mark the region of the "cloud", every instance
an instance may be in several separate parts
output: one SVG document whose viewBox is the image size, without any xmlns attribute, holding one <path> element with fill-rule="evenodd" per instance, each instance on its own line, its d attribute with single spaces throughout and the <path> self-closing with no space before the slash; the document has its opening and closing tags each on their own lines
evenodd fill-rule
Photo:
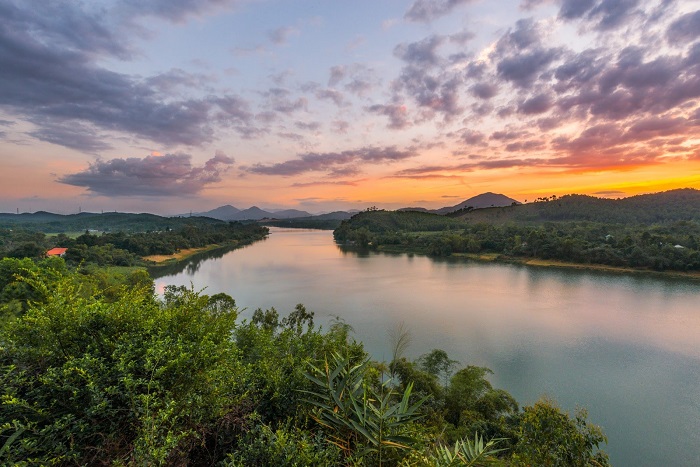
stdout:
<svg viewBox="0 0 700 467">
<path fill-rule="evenodd" d="M 553 101 L 548 93 L 541 93 L 523 101 L 518 106 L 518 112 L 528 115 L 540 114 L 548 111 L 553 105 Z"/>
<path fill-rule="evenodd" d="M 498 75 L 507 81 L 510 81 L 518 87 L 525 88 L 530 87 L 543 71 L 552 63 L 561 56 L 562 50 L 558 48 L 538 48 L 529 52 L 517 54 L 500 60 L 497 66 L 497 71 Z"/>
<path fill-rule="evenodd" d="M 639 4 L 639 0 L 603 0 L 589 11 L 588 18 L 598 21 L 596 28 L 602 30 L 607 30 L 615 28 L 630 21 L 637 13 L 634 8 Z"/>
<path fill-rule="evenodd" d="M 679 42 L 692 42 L 700 37 L 700 10 L 694 12 L 685 14 L 671 23 L 666 32 L 666 37 L 671 44 L 675 44 Z"/>
<path fill-rule="evenodd" d="M 440 60 L 437 50 L 445 40 L 444 36 L 432 35 L 418 42 L 410 43 L 404 43 L 397 45 L 394 49 L 394 55 L 404 61 L 410 64 L 420 66 L 433 66 L 439 64 Z"/>
<path fill-rule="evenodd" d="M 267 98 L 267 105 L 272 111 L 286 115 L 290 115 L 298 111 L 307 109 L 308 101 L 305 97 L 299 97 L 295 99 L 291 97 L 291 93 L 288 89 L 280 88 L 272 88 L 260 94 Z"/>
<path fill-rule="evenodd" d="M 315 92 L 316 98 L 323 100 L 329 100 L 333 102 L 336 106 L 341 107 L 345 105 L 345 97 L 341 92 L 334 89 L 327 88 L 325 89 L 319 89 Z"/>
<path fill-rule="evenodd" d="M 241 109 L 233 109 L 227 103 L 231 96 L 197 98 L 178 98 L 165 92 L 167 80 L 182 85 L 194 75 L 172 74 L 167 78 L 162 75 L 149 80 L 110 71 L 97 65 L 100 55 L 127 57 L 129 52 L 108 28 L 88 13 L 76 10 L 72 3 L 60 3 L 66 9 L 54 8 L 54 2 L 42 2 L 21 8 L 6 2 L 0 5 L 3 25 L 0 31 L 0 106 L 40 127 L 34 133 L 37 137 L 59 143 L 69 141 L 57 134 L 56 129 L 76 125 L 94 129 L 121 132 L 163 144 L 167 147 L 179 144 L 197 146 L 214 140 L 216 116 L 236 120 L 243 126 Z M 175 8 L 202 6 L 205 2 L 176 2 Z M 76 146 L 87 148 L 91 145 L 84 142 Z M 236 97 L 238 103 L 244 105 L 243 99 Z"/>
<path fill-rule="evenodd" d="M 404 16 L 406 20 L 418 22 L 429 22 L 450 13 L 459 6 L 474 2 L 474 0 L 417 0 L 409 7 Z"/>
<path fill-rule="evenodd" d="M 143 158 L 117 158 L 106 161 L 98 160 L 84 171 L 60 177 L 57 181 L 69 185 L 87 188 L 92 193 L 105 196 L 176 196 L 197 194 L 208 185 L 221 181 L 221 176 L 235 160 L 218 151 L 215 156 L 207 161 L 200 167 L 192 166 L 191 156 L 186 154 L 167 154 L 163 156 L 147 156 Z"/>
<path fill-rule="evenodd" d="M 479 98 L 487 100 L 490 99 L 496 95 L 498 91 L 498 87 L 495 83 L 480 82 L 471 86 L 470 89 L 471 94 Z"/>
<path fill-rule="evenodd" d="M 409 120 L 406 106 L 401 104 L 378 104 L 367 107 L 368 112 L 385 116 L 389 118 L 388 128 L 398 130 L 402 130 L 412 125 Z"/>
<path fill-rule="evenodd" d="M 350 124 L 348 121 L 342 120 L 335 120 L 331 122 L 331 127 L 332 129 L 335 133 L 346 134 L 349 128 L 350 128 Z"/>
<path fill-rule="evenodd" d="M 181 22 L 191 16 L 196 16 L 208 13 L 228 7 L 234 7 L 243 2 L 240 0 L 150 0 L 145 2 L 138 0 L 123 0 L 116 8 L 116 13 L 120 13 L 131 18 L 135 18 L 143 16 L 153 16 L 165 19 L 174 22 Z"/>
<path fill-rule="evenodd" d="M 280 27 L 276 29 L 267 32 L 268 37 L 274 44 L 279 45 L 285 45 L 289 37 L 293 36 L 297 36 L 301 33 L 298 28 L 290 26 L 285 27 Z"/>
<path fill-rule="evenodd" d="M 101 136 L 92 128 L 80 123 L 74 122 L 67 124 L 49 122 L 43 124 L 36 130 L 28 132 L 29 135 L 40 140 L 66 147 L 90 154 L 98 154 L 99 152 L 111 149 L 111 145 L 105 142 L 105 137 Z"/>
<path fill-rule="evenodd" d="M 562 0 L 562 4 L 559 11 L 560 18 L 569 20 L 581 18 L 592 9 L 596 2 L 596 0 Z"/>
<path fill-rule="evenodd" d="M 339 152 L 317 153 L 309 153 L 303 154 L 294 159 L 274 164 L 266 165 L 259 163 L 247 168 L 248 172 L 266 175 L 275 175 L 288 176 L 297 175 L 308 172 L 329 171 L 345 175 L 357 173 L 353 165 L 357 163 L 366 163 L 373 164 L 394 162 L 413 157 L 417 154 L 412 150 L 401 151 L 393 147 L 378 148 L 372 147 L 367 147 L 356 150 L 350 150 Z"/>
<path fill-rule="evenodd" d="M 323 186 L 327 185 L 336 186 L 357 186 L 359 181 L 347 181 L 329 180 L 324 181 L 300 182 L 291 184 L 290 187 L 300 188 L 316 186 Z M 319 198 L 308 198 L 307 201 L 321 199 Z"/>
</svg>

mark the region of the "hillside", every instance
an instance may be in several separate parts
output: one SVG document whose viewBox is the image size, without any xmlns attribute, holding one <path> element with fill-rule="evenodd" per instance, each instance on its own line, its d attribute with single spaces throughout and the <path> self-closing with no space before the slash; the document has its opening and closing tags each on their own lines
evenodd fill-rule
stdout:
<svg viewBox="0 0 700 467">
<path fill-rule="evenodd" d="M 469 211 L 464 210 L 450 214 L 450 216 L 471 222 L 501 223 L 506 222 L 529 222 L 584 221 L 621 224 L 628 223 L 648 225 L 652 224 L 682 221 L 700 220 L 700 190 L 690 189 L 679 189 L 658 193 L 641 195 L 619 199 L 609 199 L 573 194 L 529 204 Z"/>
<path fill-rule="evenodd" d="M 445 214 L 460 210 L 481 209 L 493 207 L 501 207 L 521 204 L 516 200 L 508 197 L 504 195 L 490 192 L 486 192 L 470 198 L 454 206 L 441 208 L 436 210 L 430 211 L 439 214 Z"/>
</svg>

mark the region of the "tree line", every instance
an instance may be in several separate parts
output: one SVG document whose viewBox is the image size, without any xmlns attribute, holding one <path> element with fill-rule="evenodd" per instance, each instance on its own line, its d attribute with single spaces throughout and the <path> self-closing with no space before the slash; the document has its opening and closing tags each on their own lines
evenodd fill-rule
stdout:
<svg viewBox="0 0 700 467">
<path fill-rule="evenodd" d="M 695 221 L 679 221 L 652 225 L 579 221 L 531 223 L 519 222 L 488 223 L 484 222 L 472 223 L 451 219 L 459 224 L 442 224 L 441 216 L 423 213 L 385 212 L 365 212 L 343 223 L 334 233 L 337 242 L 353 244 L 363 248 L 386 249 L 418 252 L 436 256 L 449 256 L 454 253 L 493 253 L 508 258 L 537 258 L 584 264 L 598 264 L 620 267 L 649 269 L 657 271 L 700 271 L 700 224 Z M 413 218 L 418 222 L 410 223 L 404 218 Z M 393 216 L 394 222 L 386 221 Z M 433 232 L 425 227 L 434 227 Z"/>
<path fill-rule="evenodd" d="M 55 235 L 47 235 L 41 232 L 22 229 L 0 229 L 0 257 L 19 258 L 40 258 L 50 249 L 54 247 L 68 248 L 65 257 L 69 264 L 92 263 L 102 266 L 131 266 L 144 264 L 140 257 L 151 255 L 170 255 L 182 249 L 198 248 L 214 244 L 243 245 L 263 238 L 269 233 L 267 228 L 253 224 L 244 224 L 237 222 L 199 222 L 195 220 L 175 228 L 131 233 L 124 231 L 99 233 L 88 231 L 76 237 L 72 237 L 62 233 Z"/>
</svg>

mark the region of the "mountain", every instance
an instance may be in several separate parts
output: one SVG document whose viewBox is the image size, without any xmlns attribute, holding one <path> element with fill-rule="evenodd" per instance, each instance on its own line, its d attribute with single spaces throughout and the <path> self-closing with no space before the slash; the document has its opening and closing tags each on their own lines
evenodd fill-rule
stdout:
<svg viewBox="0 0 700 467">
<path fill-rule="evenodd" d="M 242 210 L 234 215 L 234 216 L 231 220 L 259 220 L 265 218 L 274 218 L 275 216 L 273 213 L 263 210 L 256 206 L 253 206 L 248 209 Z"/>
<path fill-rule="evenodd" d="M 317 220 L 345 220 L 351 218 L 355 214 L 354 212 L 340 211 L 336 211 L 311 217 Z"/>
<path fill-rule="evenodd" d="M 225 221 L 234 220 L 236 215 L 242 211 L 234 206 L 228 205 L 224 205 L 206 212 L 197 213 L 198 216 L 202 216 L 209 217 Z"/>
<path fill-rule="evenodd" d="M 279 219 L 284 219 L 304 217 L 309 217 L 313 215 L 305 211 L 298 210 L 292 209 L 287 210 L 273 211 L 271 217 Z"/>
<path fill-rule="evenodd" d="M 521 204 L 520 202 L 504 195 L 490 192 L 486 192 L 470 198 L 452 207 L 444 207 L 430 212 L 433 212 L 439 214 L 445 214 L 470 207 L 474 209 L 479 209 L 493 207 L 501 207 Z"/>
</svg>

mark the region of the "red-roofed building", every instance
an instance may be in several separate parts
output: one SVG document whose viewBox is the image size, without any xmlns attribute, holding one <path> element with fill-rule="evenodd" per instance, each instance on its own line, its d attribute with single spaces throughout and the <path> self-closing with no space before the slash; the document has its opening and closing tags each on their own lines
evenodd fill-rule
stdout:
<svg viewBox="0 0 700 467">
<path fill-rule="evenodd" d="M 67 248 L 53 248 L 46 252 L 46 256 L 48 257 L 53 256 L 57 256 L 62 257 L 66 254 Z"/>
</svg>

